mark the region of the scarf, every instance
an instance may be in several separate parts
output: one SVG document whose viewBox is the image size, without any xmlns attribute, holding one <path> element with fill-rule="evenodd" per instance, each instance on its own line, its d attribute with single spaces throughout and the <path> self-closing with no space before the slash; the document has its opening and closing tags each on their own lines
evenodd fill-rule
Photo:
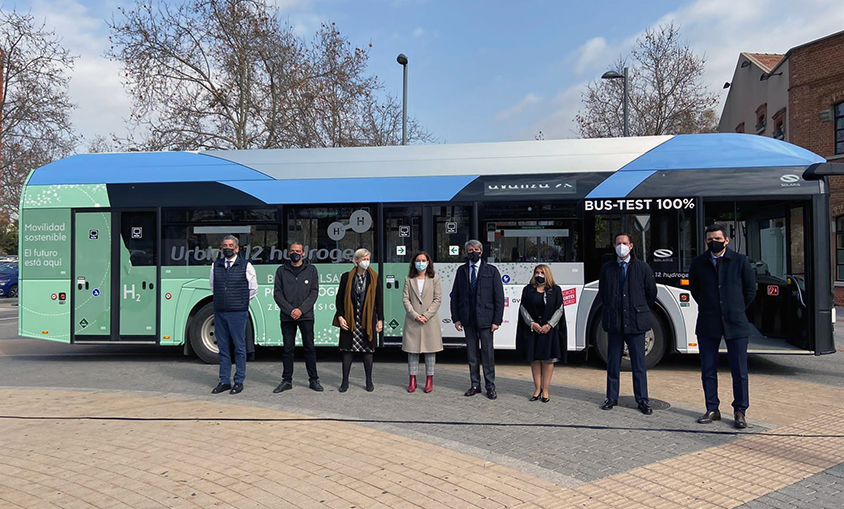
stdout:
<svg viewBox="0 0 844 509">
<path fill-rule="evenodd" d="M 367 274 L 369 278 L 369 284 L 367 285 L 362 312 L 362 328 L 367 334 L 369 341 L 373 341 L 376 335 L 374 331 L 374 316 L 376 285 L 378 284 L 378 275 L 371 267 L 367 269 Z M 354 331 L 356 327 L 354 312 L 353 311 L 352 294 L 355 276 L 357 271 L 357 266 L 348 273 L 344 297 L 344 301 L 345 319 L 350 328 L 350 331 Z M 333 325 L 339 327 L 339 320 L 335 319 Z"/>
</svg>

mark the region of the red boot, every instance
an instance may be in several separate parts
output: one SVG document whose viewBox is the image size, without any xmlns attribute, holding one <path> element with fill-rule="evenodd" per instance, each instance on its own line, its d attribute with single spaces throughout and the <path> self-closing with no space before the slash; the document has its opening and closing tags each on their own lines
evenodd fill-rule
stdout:
<svg viewBox="0 0 844 509">
<path fill-rule="evenodd" d="M 417 385 L 416 376 L 414 375 L 410 375 L 409 385 L 407 389 L 409 393 L 414 393 L 417 387 Z"/>
<path fill-rule="evenodd" d="M 427 376 L 426 383 L 424 389 L 424 393 L 428 393 L 432 392 L 433 388 L 433 377 L 431 376 Z"/>
</svg>

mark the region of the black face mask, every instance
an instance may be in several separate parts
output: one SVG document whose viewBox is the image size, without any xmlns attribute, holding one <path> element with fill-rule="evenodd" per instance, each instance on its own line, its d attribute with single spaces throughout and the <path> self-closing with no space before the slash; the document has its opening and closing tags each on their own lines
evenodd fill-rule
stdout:
<svg viewBox="0 0 844 509">
<path fill-rule="evenodd" d="M 235 253 L 234 249 L 230 248 L 223 248 L 222 251 L 223 255 L 227 258 L 229 258 L 233 257 Z"/>
<path fill-rule="evenodd" d="M 534 278 L 536 283 L 540 285 L 542 285 L 544 284 L 546 280 L 544 276 L 536 275 Z"/>
<path fill-rule="evenodd" d="M 481 256 L 481 252 L 469 252 L 468 254 L 467 252 L 467 257 L 470 262 L 475 263 L 479 261 Z"/>
<path fill-rule="evenodd" d="M 290 259 L 293 263 L 297 263 L 302 259 L 302 255 L 299 253 L 291 253 L 290 255 Z"/>
<path fill-rule="evenodd" d="M 708 248 L 711 253 L 715 254 L 719 253 L 724 250 L 725 242 L 721 241 L 713 241 L 715 240 L 707 242 Z"/>
</svg>

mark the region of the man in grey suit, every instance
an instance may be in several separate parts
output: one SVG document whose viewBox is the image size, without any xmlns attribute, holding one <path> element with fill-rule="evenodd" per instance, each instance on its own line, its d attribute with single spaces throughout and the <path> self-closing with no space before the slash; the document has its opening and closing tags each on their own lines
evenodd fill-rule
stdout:
<svg viewBox="0 0 844 509">
<path fill-rule="evenodd" d="M 493 334 L 500 326 L 503 321 L 504 303 L 503 283 L 498 269 L 494 266 L 482 261 L 483 246 L 479 240 L 471 240 L 466 243 L 467 262 L 458 268 L 452 290 L 451 299 L 451 316 L 456 329 L 465 333 L 471 385 L 465 396 L 473 396 L 480 393 L 480 364 L 483 364 L 484 378 L 488 399 L 496 399 Z"/>
</svg>

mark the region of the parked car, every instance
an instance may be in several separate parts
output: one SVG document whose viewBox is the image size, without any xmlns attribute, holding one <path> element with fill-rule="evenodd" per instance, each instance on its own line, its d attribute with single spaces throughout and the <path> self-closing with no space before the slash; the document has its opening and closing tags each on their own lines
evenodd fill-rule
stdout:
<svg viewBox="0 0 844 509">
<path fill-rule="evenodd" d="M 12 298 L 18 298 L 18 263 L 0 263 L 0 296 L 6 296 Z"/>
</svg>

